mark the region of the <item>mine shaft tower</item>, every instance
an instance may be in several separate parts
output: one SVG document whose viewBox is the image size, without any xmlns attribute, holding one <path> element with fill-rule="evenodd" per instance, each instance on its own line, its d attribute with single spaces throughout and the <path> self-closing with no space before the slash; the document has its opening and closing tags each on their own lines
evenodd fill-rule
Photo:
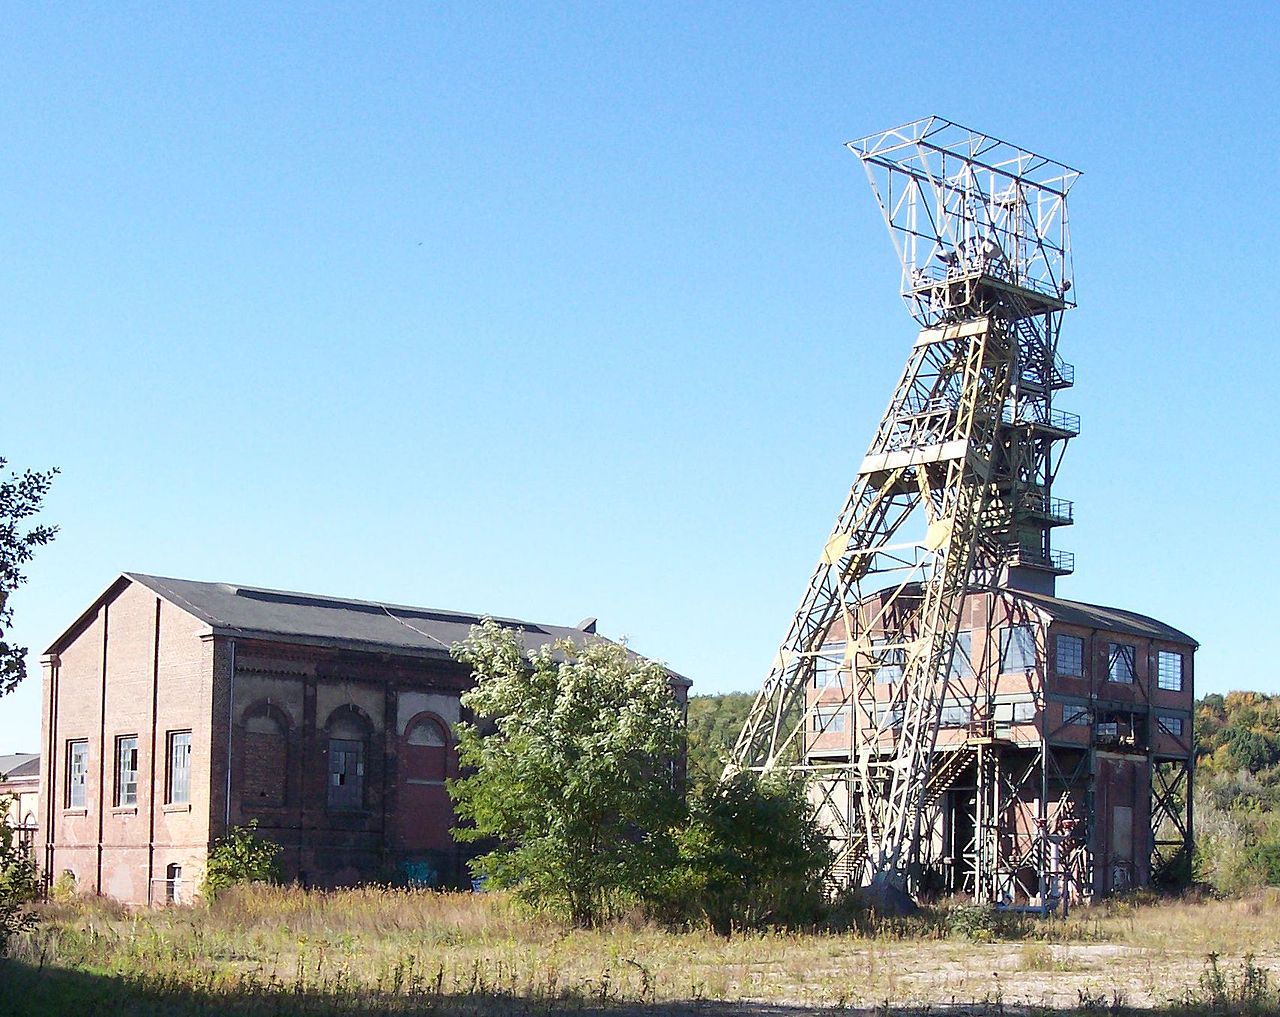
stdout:
<svg viewBox="0 0 1280 1017">
<path fill-rule="evenodd" d="M 912 890 L 910 874 L 920 846 L 922 818 L 948 768 L 935 753 L 943 705 L 951 691 L 962 605 L 974 591 L 1014 588 L 1052 594 L 1054 578 L 1072 571 L 1072 557 L 1051 546 L 1055 528 L 1070 522 L 1070 505 L 1053 496 L 1054 480 L 1066 441 L 1079 432 L 1078 418 L 1054 408 L 1054 394 L 1073 383 L 1073 371 L 1057 353 L 1062 314 L 1074 304 L 1066 198 L 1079 173 L 1065 165 L 934 116 L 847 144 L 867 172 L 902 266 L 902 296 L 921 330 L 731 757 L 730 769 L 802 771 L 809 776 L 815 808 L 830 834 L 842 879 Z M 844 759 L 825 761 L 808 752 L 813 718 L 806 696 L 816 672 L 838 672 L 842 706 L 850 720 L 849 751 Z M 889 691 L 876 681 L 887 664 L 901 675 Z M 1001 850 L 991 838 L 978 852 Z"/>
</svg>

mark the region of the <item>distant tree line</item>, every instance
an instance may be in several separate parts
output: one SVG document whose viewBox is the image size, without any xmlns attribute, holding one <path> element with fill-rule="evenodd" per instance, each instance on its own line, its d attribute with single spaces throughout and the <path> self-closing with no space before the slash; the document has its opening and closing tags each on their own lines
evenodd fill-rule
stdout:
<svg viewBox="0 0 1280 1017">
<path fill-rule="evenodd" d="M 1196 704 L 1195 725 L 1197 744 L 1195 804 L 1197 878 L 1222 892 L 1233 894 L 1280 883 L 1280 696 L 1249 691 L 1207 695 Z"/>
</svg>

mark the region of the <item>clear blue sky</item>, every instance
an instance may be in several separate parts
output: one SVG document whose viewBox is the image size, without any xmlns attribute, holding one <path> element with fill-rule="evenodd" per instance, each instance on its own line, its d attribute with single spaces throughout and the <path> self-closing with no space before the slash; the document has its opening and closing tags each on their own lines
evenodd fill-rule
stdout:
<svg viewBox="0 0 1280 1017">
<path fill-rule="evenodd" d="M 0 47 L 3 426 L 0 450 L 14 465 L 62 468 L 46 517 L 63 528 L 16 598 L 16 638 L 32 647 L 33 678 L 0 704 L 0 752 L 38 747 L 38 652 L 123 569 L 576 623 L 584 615 L 695 679 L 695 692 L 753 688 L 765 671 L 915 334 L 897 295 L 897 264 L 847 139 L 936 112 L 1084 169 L 1071 201 L 1079 308 L 1065 319 L 1062 349 L 1079 374 L 1059 405 L 1084 417 L 1055 492 L 1075 499 L 1078 524 L 1058 542 L 1078 555 L 1062 595 L 1150 612 L 1200 638 L 1198 691 L 1280 687 L 1267 633 L 1276 627 L 1277 512 L 1274 269 L 1280 154 L 1275 6 L 995 5 L 648 4 L 569 5 L 140 5 L 9 6 Z"/>
</svg>

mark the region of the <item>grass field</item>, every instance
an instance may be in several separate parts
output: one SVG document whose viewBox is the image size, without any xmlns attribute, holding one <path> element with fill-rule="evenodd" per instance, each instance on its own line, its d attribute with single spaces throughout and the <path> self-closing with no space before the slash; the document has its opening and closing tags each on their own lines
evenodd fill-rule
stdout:
<svg viewBox="0 0 1280 1017">
<path fill-rule="evenodd" d="M 39 930 L 17 940 L 0 968 L 0 1013 L 25 1015 L 270 1014 L 542 1013 L 606 1008 L 639 1013 L 788 1013 L 809 1009 L 877 1012 L 1098 1013 L 1154 1010 L 1165 1013 L 1280 1013 L 1271 971 L 1280 972 L 1280 891 L 1234 901 L 1118 902 L 1077 912 L 1068 920 L 1024 920 L 996 930 L 964 927 L 945 911 L 838 932 L 747 934 L 724 938 L 707 931 L 669 932 L 636 921 L 598 930 L 577 930 L 521 913 L 502 896 L 363 889 L 331 893 L 262 887 L 228 893 L 213 906 L 133 912 L 99 900 L 46 906 Z"/>
</svg>

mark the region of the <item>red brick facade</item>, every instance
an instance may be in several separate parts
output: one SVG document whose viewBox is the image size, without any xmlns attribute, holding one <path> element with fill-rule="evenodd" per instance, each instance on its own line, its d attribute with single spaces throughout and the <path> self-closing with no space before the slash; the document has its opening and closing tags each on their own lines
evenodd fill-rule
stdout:
<svg viewBox="0 0 1280 1017">
<path fill-rule="evenodd" d="M 40 800 L 40 862 L 51 880 L 70 871 L 81 889 L 141 905 L 191 896 L 200 885 L 209 846 L 230 827 L 256 821 L 260 831 L 281 845 L 285 878 L 325 887 L 370 880 L 449 884 L 464 878 L 463 860 L 449 833 L 453 820 L 444 781 L 456 773 L 452 726 L 461 718 L 460 697 L 471 675 L 439 646 L 378 649 L 365 640 L 233 633 L 200 611 L 189 611 L 161 580 L 124 575 L 53 645 L 44 660 L 42 772 Z M 332 614 L 373 608 L 335 600 Z M 473 617 L 439 615 L 463 632 Z M 307 610 L 328 607 L 328 601 L 281 595 L 298 598 Z M 573 631 L 531 626 L 546 638 Z"/>
</svg>

